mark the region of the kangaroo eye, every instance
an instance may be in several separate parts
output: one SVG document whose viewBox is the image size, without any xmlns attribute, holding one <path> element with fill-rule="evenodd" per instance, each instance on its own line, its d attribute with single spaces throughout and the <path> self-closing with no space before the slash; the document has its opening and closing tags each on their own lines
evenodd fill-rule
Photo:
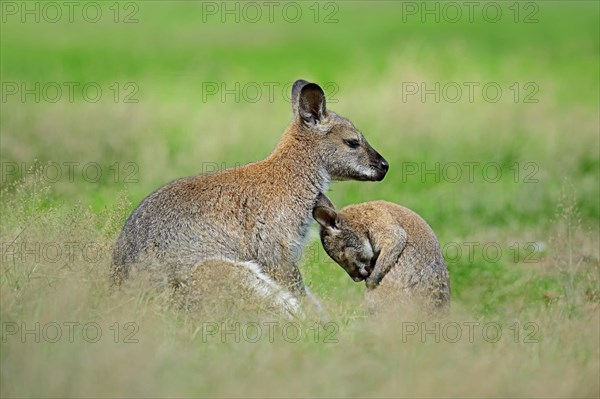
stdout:
<svg viewBox="0 0 600 399">
<path fill-rule="evenodd" d="M 347 139 L 349 140 L 344 140 L 344 143 L 351 148 L 355 149 L 359 147 L 360 145 L 359 141 L 354 139 Z"/>
</svg>

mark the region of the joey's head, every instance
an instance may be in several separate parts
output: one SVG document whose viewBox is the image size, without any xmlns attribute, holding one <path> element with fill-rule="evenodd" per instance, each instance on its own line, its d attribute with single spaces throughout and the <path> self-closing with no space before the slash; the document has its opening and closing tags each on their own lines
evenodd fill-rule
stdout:
<svg viewBox="0 0 600 399">
<path fill-rule="evenodd" d="M 373 249 L 367 236 L 358 232 L 352 225 L 350 221 L 336 212 L 333 206 L 325 196 L 320 194 L 324 199 L 320 198 L 313 210 L 313 216 L 320 226 L 320 236 L 322 244 L 327 254 L 346 271 L 349 276 L 356 282 L 362 281 L 368 277 L 372 271 L 375 264 L 376 258 Z"/>
<path fill-rule="evenodd" d="M 384 178 L 389 168 L 388 162 L 375 150 L 371 146 L 362 134 L 350 121 L 334 112 L 327 110 L 325 95 L 321 87 L 314 83 L 309 83 L 303 80 L 299 80 L 294 83 L 292 90 L 292 108 L 298 128 L 300 134 L 312 138 L 311 142 L 320 156 L 328 173 L 333 180 L 347 180 L 380 181 Z"/>
</svg>

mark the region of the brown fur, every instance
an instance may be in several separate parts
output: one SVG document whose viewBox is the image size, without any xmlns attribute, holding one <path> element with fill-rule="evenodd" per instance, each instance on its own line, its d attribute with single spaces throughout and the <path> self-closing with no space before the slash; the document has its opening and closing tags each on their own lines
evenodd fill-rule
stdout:
<svg viewBox="0 0 600 399">
<path fill-rule="evenodd" d="M 318 201 L 312 213 L 321 226 L 321 239 L 326 252 L 356 281 L 366 280 L 367 289 L 365 295 L 369 307 L 381 307 L 383 303 L 417 304 L 421 307 L 430 310 L 448 307 L 450 299 L 450 287 L 449 278 L 438 240 L 430 227 L 419 215 L 407 208 L 385 201 L 374 201 L 348 206 L 336 212 L 332 203 L 323 195 Z"/>
<path fill-rule="evenodd" d="M 174 303 L 176 307 L 184 311 L 194 318 L 203 318 L 208 320 L 227 319 L 238 319 L 245 316 L 256 317 L 267 317 L 271 315 L 292 319 L 305 314 L 300 306 L 300 302 L 285 289 L 277 284 L 268 276 L 260 271 L 258 265 L 250 263 L 238 263 L 212 260 L 200 263 L 188 269 L 188 273 L 179 279 L 171 282 Z"/>
<path fill-rule="evenodd" d="M 114 255 L 113 278 L 116 284 L 127 277 L 132 267 L 144 268 L 147 262 L 160 261 L 166 271 L 178 278 L 188 273 L 189 268 L 202 262 L 213 259 L 229 262 L 254 262 L 276 281 L 296 294 L 303 296 L 306 290 L 297 266 L 303 247 L 311 216 L 318 194 L 327 190 L 331 180 L 382 180 L 388 168 L 387 162 L 371 147 L 363 136 L 348 120 L 326 109 L 324 93 L 318 85 L 297 80 L 292 91 L 292 106 L 294 118 L 271 155 L 265 160 L 212 174 L 200 175 L 176 180 L 160 188 L 143 200 L 127 221 L 116 244 Z"/>
</svg>

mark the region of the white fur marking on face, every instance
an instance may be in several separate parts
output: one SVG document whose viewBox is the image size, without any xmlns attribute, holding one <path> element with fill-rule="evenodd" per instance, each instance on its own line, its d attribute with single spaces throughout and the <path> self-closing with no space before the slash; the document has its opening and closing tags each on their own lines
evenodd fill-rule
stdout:
<svg viewBox="0 0 600 399">
<path fill-rule="evenodd" d="M 376 171 L 370 168 L 365 167 L 362 165 L 355 165 L 357 166 L 356 171 L 361 175 L 368 178 L 375 178 L 376 172 Z"/>
</svg>

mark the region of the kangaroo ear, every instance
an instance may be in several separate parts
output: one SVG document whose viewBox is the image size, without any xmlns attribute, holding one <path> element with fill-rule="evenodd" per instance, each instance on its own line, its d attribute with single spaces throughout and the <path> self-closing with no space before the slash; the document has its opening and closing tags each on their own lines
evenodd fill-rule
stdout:
<svg viewBox="0 0 600 399">
<path fill-rule="evenodd" d="M 316 199 L 315 206 L 315 207 L 319 206 L 320 207 L 327 207 L 332 209 L 335 210 L 335 206 L 334 205 L 326 195 L 322 193 L 319 193 Z"/>
<path fill-rule="evenodd" d="M 328 207 L 322 206 L 317 206 L 313 208 L 313 218 L 324 228 L 333 230 L 337 230 L 339 222 L 338 216 L 334 209 Z"/>
<path fill-rule="evenodd" d="M 298 106 L 300 94 L 302 88 L 309 83 L 308 81 L 301 79 L 295 81 L 292 87 L 291 98 L 291 104 L 294 117 L 298 115 Z"/>
<path fill-rule="evenodd" d="M 316 84 L 312 83 L 308 83 L 301 88 L 299 96 L 298 109 L 298 113 L 300 116 L 307 124 L 314 125 L 318 124 L 326 115 L 326 106 L 325 95 L 322 89 Z"/>
</svg>

